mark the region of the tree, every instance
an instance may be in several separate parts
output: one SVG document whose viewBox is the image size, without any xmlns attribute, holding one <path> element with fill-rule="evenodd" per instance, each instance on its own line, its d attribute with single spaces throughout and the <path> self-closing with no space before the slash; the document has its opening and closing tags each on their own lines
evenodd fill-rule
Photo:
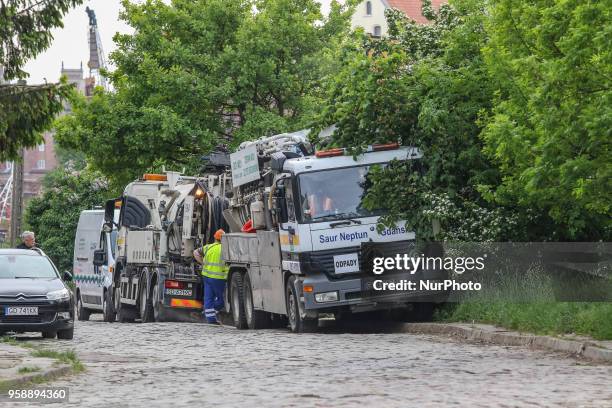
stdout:
<svg viewBox="0 0 612 408">
<path fill-rule="evenodd" d="M 51 258 L 60 271 L 71 270 L 75 235 L 79 217 L 81 211 L 100 205 L 107 199 L 113 196 L 113 192 L 109 190 L 108 183 L 100 174 L 87 169 L 79 171 L 72 171 L 59 167 L 44 177 L 42 195 L 29 200 L 25 215 L 25 221 L 29 228 L 34 231 L 43 249 Z"/>
<path fill-rule="evenodd" d="M 560 2 L 539 1 L 518 3 L 502 0 L 491 6 L 487 29 L 490 38 L 484 49 L 487 66 L 497 83 L 495 106 L 491 114 L 483 117 L 486 152 L 498 164 L 503 176 L 503 183 L 485 189 L 497 203 L 504 204 L 511 202 L 544 212 L 554 220 L 555 226 L 552 232 L 554 239 L 604 239 L 612 233 L 610 218 L 612 198 L 612 46 L 612 10 L 609 3 L 575 0 Z"/>
<path fill-rule="evenodd" d="M 17 0 L 5 0 L 0 3 L 0 160 L 15 159 L 22 147 L 32 147 L 41 142 L 40 132 L 50 127 L 56 114 L 63 109 L 61 100 L 67 96 L 71 87 L 64 83 L 33 86 L 3 83 L 3 80 L 21 79 L 27 77 L 27 73 L 22 69 L 26 62 L 48 47 L 52 39 L 51 29 L 62 26 L 62 17 L 72 7 L 82 3 L 82 0 L 53 0 L 41 1 Z"/>
<path fill-rule="evenodd" d="M 98 92 L 90 102 L 82 101 L 75 103 L 73 116 L 61 119 L 56 138 L 61 145 L 84 150 L 92 164 L 119 184 L 156 165 L 185 166 L 191 171 L 198 170 L 200 156 L 219 143 L 239 143 L 242 139 L 262 136 L 304 126 L 311 120 L 322 99 L 321 78 L 333 63 L 331 50 L 348 27 L 349 15 L 345 8 L 334 2 L 331 14 L 325 18 L 321 15 L 318 2 L 311 0 L 176 0 L 169 5 L 159 0 L 152 0 L 141 4 L 124 3 L 122 18 L 135 29 L 135 34 L 115 36 L 118 47 L 111 57 L 118 69 L 109 76 L 115 88 L 115 93 Z"/>
<path fill-rule="evenodd" d="M 483 198 L 476 187 L 482 184 L 497 184 L 500 172 L 482 152 L 483 144 L 480 138 L 479 114 L 491 110 L 494 90 L 479 49 L 485 44 L 483 5 L 478 1 L 461 1 L 452 6 L 444 5 L 435 13 L 429 2 L 424 1 L 424 14 L 433 22 L 428 25 L 415 24 L 398 11 L 388 11 L 389 38 L 377 39 L 361 36 L 345 45 L 341 70 L 330 80 L 328 101 L 321 118 L 322 125 L 337 124 L 333 139 L 335 145 L 351 147 L 356 154 L 372 143 L 400 142 L 404 145 L 420 147 L 425 158 L 418 164 L 396 164 L 372 173 L 372 185 L 365 201 L 369 207 L 386 207 L 391 212 L 382 221 L 390 225 L 403 218 L 423 238 L 432 237 L 432 220 L 441 221 L 446 238 L 469 240 L 491 240 L 508 238 L 515 223 L 505 209 L 498 209 Z M 493 219 L 497 222 L 484 228 L 482 222 Z"/>
<path fill-rule="evenodd" d="M 434 13 L 429 2 L 424 1 L 424 12 L 432 21 L 430 25 L 419 26 L 395 11 L 388 14 L 390 38 L 379 40 L 365 38 L 347 44 L 341 62 L 342 68 L 330 83 L 329 99 L 321 120 L 322 125 L 337 123 L 334 144 L 353 147 L 358 152 L 368 144 L 395 141 L 418 147 L 424 152 L 424 177 L 420 169 L 409 165 L 393 165 L 372 174 L 372 186 L 365 202 L 372 207 L 387 207 L 391 213 L 382 220 L 389 224 L 404 218 L 423 238 L 432 237 L 432 220 L 440 221 L 444 233 L 439 237 L 459 240 L 529 240 L 606 239 L 611 233 L 609 217 L 612 187 L 610 145 L 611 120 L 609 24 L 605 24 L 610 11 L 602 5 L 576 1 L 544 6 L 545 2 L 518 6 L 508 1 L 490 3 L 479 0 L 458 0 Z"/>
</svg>

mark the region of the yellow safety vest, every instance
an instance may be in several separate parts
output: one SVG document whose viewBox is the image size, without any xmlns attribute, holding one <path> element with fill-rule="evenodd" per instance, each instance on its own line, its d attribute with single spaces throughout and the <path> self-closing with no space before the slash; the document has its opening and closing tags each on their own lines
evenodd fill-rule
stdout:
<svg viewBox="0 0 612 408">
<path fill-rule="evenodd" d="M 209 278 L 226 280 L 227 278 L 229 268 L 221 261 L 221 244 L 219 243 L 210 244 L 204 245 L 202 249 L 203 259 L 202 275 Z"/>
</svg>

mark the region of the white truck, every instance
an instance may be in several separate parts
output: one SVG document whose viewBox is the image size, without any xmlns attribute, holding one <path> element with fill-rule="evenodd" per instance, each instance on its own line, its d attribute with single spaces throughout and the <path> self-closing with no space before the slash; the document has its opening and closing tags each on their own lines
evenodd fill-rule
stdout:
<svg viewBox="0 0 612 408">
<path fill-rule="evenodd" d="M 139 319 L 143 322 L 188 319 L 195 313 L 200 314 L 202 306 L 202 291 L 200 277 L 200 267 L 194 264 L 192 255 L 193 249 L 211 241 L 215 228 L 225 227 L 221 211 L 228 205 L 223 184 L 214 183 L 215 175 L 209 175 L 206 181 L 210 184 L 205 187 L 202 180 L 191 177 L 183 177 L 177 172 L 167 172 L 163 174 L 146 174 L 140 179 L 128 184 L 120 198 L 107 201 L 105 211 L 105 229 L 110 230 L 115 226 L 117 230 L 115 261 L 112 283 L 112 299 L 117 318 L 121 322 L 129 322 Z M 113 222 L 112 213 L 117 205 L 120 209 L 118 222 Z"/>
<path fill-rule="evenodd" d="M 378 231 L 377 224 L 384 210 L 367 210 L 362 203 L 370 182 L 368 174 L 372 166 L 385 166 L 394 161 L 420 160 L 422 154 L 418 149 L 391 144 L 369 146 L 367 152 L 355 157 L 344 149 L 331 149 L 314 153 L 306 138 L 308 131 L 279 135 L 244 143 L 231 156 L 231 168 L 225 176 L 231 176 L 233 185 L 230 206 L 224 213 L 232 231 L 222 237 L 222 257 L 229 267 L 226 309 L 231 312 L 237 328 L 257 329 L 288 321 L 292 332 L 309 332 L 317 329 L 319 317 L 333 313 L 337 318 L 362 312 L 413 308 L 425 319 L 431 316 L 432 302 L 438 299 L 432 292 L 384 292 L 372 290 L 373 281 L 382 277 L 372 274 L 372 258 L 409 253 L 414 250 L 415 234 L 405 228 L 404 223 Z M 401 271 L 393 275 L 386 274 L 383 278 L 417 280 L 420 276 Z M 243 224 L 252 227 L 249 233 L 239 232 Z"/>
</svg>

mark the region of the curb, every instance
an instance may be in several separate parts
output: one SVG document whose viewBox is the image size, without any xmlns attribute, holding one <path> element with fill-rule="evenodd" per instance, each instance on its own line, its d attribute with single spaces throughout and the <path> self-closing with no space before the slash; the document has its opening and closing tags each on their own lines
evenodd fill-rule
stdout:
<svg viewBox="0 0 612 408">
<path fill-rule="evenodd" d="M 72 371 L 72 367 L 66 364 L 62 364 L 39 372 L 25 374 L 13 379 L 5 380 L 0 381 L 0 387 L 4 388 L 17 386 L 21 385 L 25 385 L 33 382 L 46 381 L 52 380 L 58 377 L 64 376 L 70 374 Z"/>
<path fill-rule="evenodd" d="M 612 350 L 598 347 L 593 345 L 592 342 L 585 342 L 563 339 L 547 336 L 529 335 L 525 335 L 514 332 L 499 332 L 483 330 L 482 329 L 450 324 L 438 323 L 406 323 L 401 325 L 400 331 L 407 333 L 419 333 L 441 335 L 447 335 L 473 341 L 480 341 L 507 346 L 525 346 L 530 348 L 550 350 L 559 352 L 568 353 L 594 361 L 601 362 L 612 363 Z"/>
</svg>

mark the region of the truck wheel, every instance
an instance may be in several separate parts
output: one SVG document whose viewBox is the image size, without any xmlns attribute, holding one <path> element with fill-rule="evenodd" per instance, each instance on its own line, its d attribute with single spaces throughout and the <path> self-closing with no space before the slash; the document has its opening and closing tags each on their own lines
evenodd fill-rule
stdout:
<svg viewBox="0 0 612 408">
<path fill-rule="evenodd" d="M 77 319 L 80 321 L 88 321 L 90 317 L 90 310 L 84 307 L 81 298 L 80 293 L 79 293 L 77 301 Z"/>
<path fill-rule="evenodd" d="M 115 302 L 115 308 L 117 316 L 117 320 L 121 323 L 131 322 L 135 321 L 132 315 L 128 310 L 125 309 L 120 300 L 120 290 L 116 287 L 114 296 Z"/>
<path fill-rule="evenodd" d="M 159 285 L 155 284 L 153 288 L 152 302 L 153 310 L 153 317 L 156 322 L 161 322 L 166 321 L 166 312 L 161 300 Z"/>
<path fill-rule="evenodd" d="M 245 314 L 244 299 L 244 287 L 243 276 L 241 272 L 233 272 L 231 279 L 231 306 L 234 323 L 236 328 L 242 330 L 247 329 L 248 327 Z"/>
<path fill-rule="evenodd" d="M 316 332 L 318 327 L 318 319 L 313 319 L 301 318 L 299 310 L 299 298 L 295 289 L 295 284 L 296 276 L 292 276 L 287 280 L 286 293 L 286 298 L 287 318 L 288 316 L 290 330 L 295 333 L 309 333 Z"/>
<path fill-rule="evenodd" d="M 260 329 L 270 328 L 271 324 L 271 317 L 269 313 L 254 309 L 252 287 L 248 273 L 244 276 L 244 299 L 245 315 L 247 323 L 249 329 L 255 330 Z"/>
<path fill-rule="evenodd" d="M 68 340 L 72 340 L 73 338 L 74 332 L 74 328 L 69 328 L 71 329 L 62 330 L 58 331 L 57 334 L 58 339 Z"/>
<path fill-rule="evenodd" d="M 110 323 L 114 322 L 116 318 L 116 313 L 115 313 L 113 300 L 111 294 L 113 289 L 109 287 L 109 289 L 104 291 L 104 294 L 102 302 L 103 316 L 103 320 Z"/>
<path fill-rule="evenodd" d="M 148 291 L 146 287 L 146 283 L 141 289 L 140 294 L 140 315 L 142 323 L 146 323 L 154 321 L 153 312 L 153 307 L 152 303 L 151 298 L 148 294 Z"/>
</svg>

